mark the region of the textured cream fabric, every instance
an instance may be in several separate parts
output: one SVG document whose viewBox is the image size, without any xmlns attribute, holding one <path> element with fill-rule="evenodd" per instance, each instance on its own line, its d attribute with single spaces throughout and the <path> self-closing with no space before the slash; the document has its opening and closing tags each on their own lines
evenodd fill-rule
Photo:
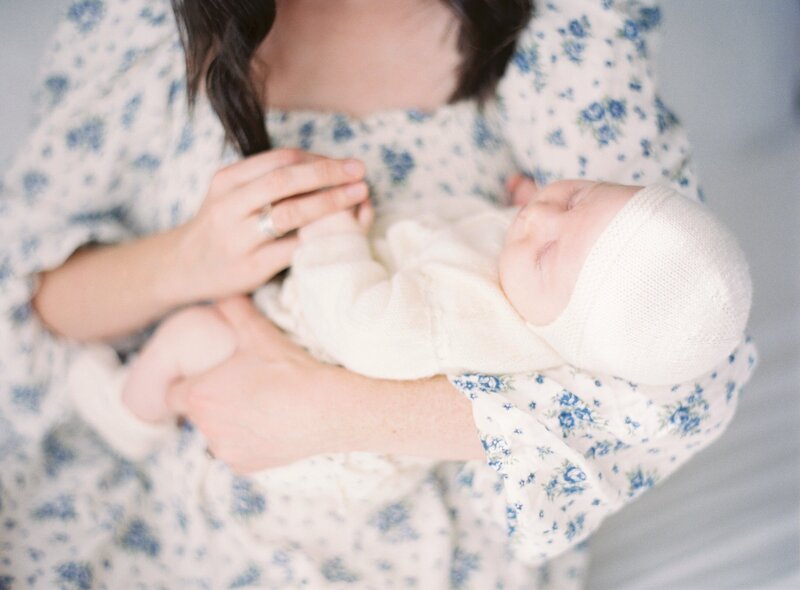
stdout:
<svg viewBox="0 0 800 590">
<path fill-rule="evenodd" d="M 385 211 L 369 237 L 356 233 L 322 236 L 303 244 L 295 254 L 292 269 L 279 294 L 273 286 L 259 291 L 254 298 L 257 304 L 287 331 L 305 336 L 303 344 L 313 350 L 322 350 L 340 364 L 356 372 L 377 378 L 412 379 L 464 371 L 496 373 L 542 370 L 564 363 L 546 342 L 531 332 L 506 298 L 497 279 L 497 260 L 515 208 L 502 208 L 473 197 L 437 198 L 433 195 L 423 203 Z"/>
<path fill-rule="evenodd" d="M 551 344 L 567 362 L 587 370 L 604 372 L 643 384 L 671 384 L 694 378 L 709 370 L 736 347 L 742 339 L 751 306 L 752 287 L 746 259 L 734 236 L 707 208 L 664 186 L 652 185 L 637 193 L 614 218 L 592 248 L 578 278 L 570 301 L 559 317 L 546 326 L 528 326 Z"/>
</svg>

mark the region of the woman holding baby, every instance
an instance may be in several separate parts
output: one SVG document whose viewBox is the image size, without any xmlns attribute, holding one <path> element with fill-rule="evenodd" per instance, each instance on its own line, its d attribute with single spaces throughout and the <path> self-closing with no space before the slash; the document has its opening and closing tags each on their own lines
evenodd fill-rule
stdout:
<svg viewBox="0 0 800 590">
<path fill-rule="evenodd" d="M 648 54 L 648 35 L 660 20 L 658 10 L 634 2 L 620 6 L 600 0 L 544 2 L 321 2 L 309 0 L 206 4 L 152 0 L 84 1 L 73 3 L 44 64 L 41 120 L 3 180 L 0 298 L 3 308 L 0 420 L 7 435 L 1 446 L 0 509 L 9 527 L 0 550 L 11 578 L 44 588 L 67 584 L 164 587 L 361 587 L 482 588 L 581 587 L 586 557 L 583 541 L 611 513 L 668 475 L 722 432 L 735 411 L 736 396 L 752 371 L 756 349 L 744 341 L 706 375 L 672 386 L 638 385 L 565 365 L 535 372 L 492 374 L 465 372 L 408 381 L 369 378 L 319 360 L 275 327 L 244 297 L 291 265 L 302 232 L 339 210 L 365 224 L 397 205 L 437 197 L 477 197 L 500 205 L 534 190 L 520 172 L 543 186 L 561 178 L 587 178 L 640 186 L 663 181 L 689 199 L 699 198 L 684 132 L 657 95 Z M 155 452 L 132 461 L 106 440 L 102 418 L 126 409 L 110 396 L 91 407 L 67 381 L 75 361 L 89 346 L 103 346 L 113 362 L 134 358 L 155 323 L 189 304 L 202 303 L 235 337 L 223 361 L 171 385 L 156 416 L 145 416 L 159 399 L 134 407 L 119 428 L 154 441 L 164 433 L 147 419 L 176 413 L 186 420 Z"/>
</svg>

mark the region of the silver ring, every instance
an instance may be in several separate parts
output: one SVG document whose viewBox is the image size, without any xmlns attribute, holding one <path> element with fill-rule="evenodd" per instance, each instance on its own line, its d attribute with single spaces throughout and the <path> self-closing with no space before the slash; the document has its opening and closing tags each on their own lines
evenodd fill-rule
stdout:
<svg viewBox="0 0 800 590">
<path fill-rule="evenodd" d="M 274 240 L 282 236 L 276 229 L 272 215 L 272 208 L 271 204 L 267 204 L 262 209 L 258 216 L 257 223 L 257 229 L 263 236 L 269 240 Z"/>
</svg>

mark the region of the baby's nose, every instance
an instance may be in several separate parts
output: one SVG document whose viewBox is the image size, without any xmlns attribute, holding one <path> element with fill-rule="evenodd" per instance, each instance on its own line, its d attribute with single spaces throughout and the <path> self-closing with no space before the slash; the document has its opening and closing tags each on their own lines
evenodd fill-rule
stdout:
<svg viewBox="0 0 800 590">
<path fill-rule="evenodd" d="M 551 234 L 560 227 L 563 216 L 563 212 L 558 205 L 547 201 L 537 200 L 529 203 L 523 211 L 526 229 L 530 232 L 543 233 Z"/>
</svg>

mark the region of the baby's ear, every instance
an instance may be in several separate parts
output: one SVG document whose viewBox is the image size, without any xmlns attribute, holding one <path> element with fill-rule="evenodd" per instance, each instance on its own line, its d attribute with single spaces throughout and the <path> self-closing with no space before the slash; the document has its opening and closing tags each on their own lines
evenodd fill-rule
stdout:
<svg viewBox="0 0 800 590">
<path fill-rule="evenodd" d="M 512 198 L 512 204 L 516 206 L 525 206 L 529 201 L 535 197 L 539 190 L 538 185 L 531 179 L 525 176 L 519 175 L 511 178 L 516 180 L 512 183 L 511 179 L 507 184 L 507 186 L 511 186 Z"/>
</svg>

